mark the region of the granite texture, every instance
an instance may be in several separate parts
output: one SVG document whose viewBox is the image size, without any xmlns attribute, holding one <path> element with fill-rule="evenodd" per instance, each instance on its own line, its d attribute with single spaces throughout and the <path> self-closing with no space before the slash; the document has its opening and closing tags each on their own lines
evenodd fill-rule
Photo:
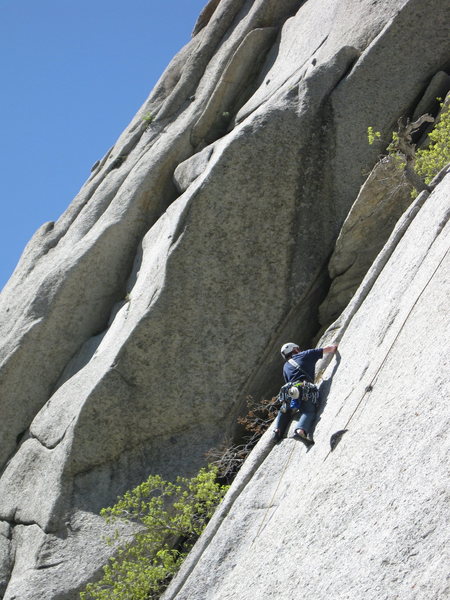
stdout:
<svg viewBox="0 0 450 600">
<path fill-rule="evenodd" d="M 97 576 L 111 549 L 103 542 L 107 530 L 97 513 L 151 473 L 192 475 L 205 461 L 204 453 L 231 434 L 248 395 L 269 397 L 279 388 L 279 345 L 290 338 L 306 345 L 318 330 L 318 307 L 329 287 L 327 264 L 340 230 L 367 173 L 379 157 L 365 140 L 368 123 L 386 134 L 401 114 L 414 108 L 433 76 L 444 69 L 449 50 L 444 5 L 436 0 L 343 1 L 211 0 L 191 40 L 175 57 L 140 110 L 113 147 L 95 166 L 79 194 L 56 223 L 45 223 L 31 239 L 14 274 L 0 296 L 0 524 L 0 578 L 5 600 L 75 600 L 82 585 Z M 348 383 L 361 379 L 378 356 L 370 344 L 383 344 L 383 332 L 363 338 L 364 327 L 357 325 L 341 351 L 353 355 L 350 379 L 329 393 L 342 406 Z M 379 295 L 366 320 L 375 328 L 384 323 L 387 332 L 400 304 L 400 296 Z M 242 540 L 241 553 L 248 543 L 245 526 L 223 548 Z M 414 283 L 405 265 L 398 264 L 397 281 Z M 222 564 L 237 572 L 252 560 Z M 362 437 L 354 439 L 353 451 L 367 449 Z M 429 249 L 422 234 L 417 239 L 424 257 Z M 332 469 L 322 482 L 326 489 L 335 481 Z M 292 536 L 284 562 L 292 554 L 298 537 Z M 269 458 L 279 471 L 278 448 Z M 222 597 L 234 593 L 231 576 Z M 251 591 L 242 578 L 242 599 Z M 270 538 L 279 549 L 284 536 Z M 428 371 L 436 363 L 432 346 Z M 424 464 L 436 467 L 432 453 Z M 258 495 L 258 484 L 245 494 Z M 242 518 L 253 521 L 251 509 Z M 342 507 L 349 490 L 338 499 Z M 371 421 L 370 436 L 378 435 Z M 388 395 L 384 387 L 378 402 Z"/>
</svg>

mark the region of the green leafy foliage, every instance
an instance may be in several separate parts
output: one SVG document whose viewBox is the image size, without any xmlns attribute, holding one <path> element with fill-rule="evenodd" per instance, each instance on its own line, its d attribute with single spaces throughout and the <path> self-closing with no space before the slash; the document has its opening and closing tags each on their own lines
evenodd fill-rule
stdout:
<svg viewBox="0 0 450 600">
<path fill-rule="evenodd" d="M 432 131 L 428 135 L 431 142 L 427 148 L 419 149 L 416 153 L 416 157 L 415 170 L 424 180 L 428 184 L 450 160 L 450 106 L 443 107 L 441 103 L 442 110 L 439 120 Z"/>
<path fill-rule="evenodd" d="M 150 125 L 154 119 L 154 117 L 152 113 L 151 112 L 147 112 L 142 118 L 142 121 L 148 125 Z"/>
<path fill-rule="evenodd" d="M 368 141 L 369 145 L 372 145 L 381 138 L 381 134 L 379 131 L 375 131 L 373 127 L 369 126 L 367 129 L 367 133 Z"/>
<path fill-rule="evenodd" d="M 393 131 L 395 132 L 392 133 L 392 138 L 390 143 L 387 148 L 387 152 L 392 155 L 399 152 L 399 145 L 398 147 L 399 141 L 399 137 L 398 132 Z"/>
<path fill-rule="evenodd" d="M 441 103 L 441 112 L 432 131 L 428 133 L 429 146 L 417 150 L 411 135 L 419 131 L 424 122 L 431 122 L 435 120 L 429 115 L 421 115 L 414 124 L 408 120 L 399 119 L 399 132 L 393 132 L 391 141 L 386 149 L 387 155 L 391 157 L 398 168 L 404 171 L 410 184 L 414 187 L 411 194 L 414 198 L 422 189 L 430 189 L 426 187 L 438 173 L 444 167 L 450 162 L 450 106 Z M 367 132 L 368 141 L 370 145 L 381 141 L 381 133 L 369 125 Z"/>
<path fill-rule="evenodd" d="M 87 585 L 85 589 L 80 595 L 80 600 L 156 600 L 165 589 L 222 499 L 228 487 L 217 483 L 217 468 L 210 466 L 200 470 L 196 476 L 190 478 L 178 477 L 175 483 L 166 481 L 158 475 L 152 475 L 144 482 L 118 499 L 115 506 L 101 510 L 101 514 L 109 523 L 116 524 L 122 520 L 137 524 L 140 529 L 131 541 L 120 547 L 114 556 L 103 569 L 103 576 L 101 580 Z M 117 531 L 111 543 L 118 539 Z"/>
<path fill-rule="evenodd" d="M 402 168 L 405 164 L 404 158 L 399 155 L 398 140 L 399 142 L 398 133 L 394 131 L 390 142 L 386 149 L 386 151 L 390 156 L 395 157 L 397 166 Z M 373 127 L 369 126 L 367 129 L 367 136 L 369 145 L 372 145 L 378 142 L 381 143 L 381 131 L 375 131 Z"/>
</svg>

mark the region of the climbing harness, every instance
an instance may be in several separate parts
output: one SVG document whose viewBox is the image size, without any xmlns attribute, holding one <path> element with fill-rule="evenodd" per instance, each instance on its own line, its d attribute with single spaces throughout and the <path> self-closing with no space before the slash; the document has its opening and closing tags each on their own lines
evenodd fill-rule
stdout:
<svg viewBox="0 0 450 600">
<path fill-rule="evenodd" d="M 307 381 L 301 380 L 303 381 L 288 382 L 282 386 L 275 402 L 280 405 L 280 409 L 282 413 L 287 413 L 290 408 L 297 410 L 299 410 L 300 406 L 299 402 L 302 401 L 306 402 L 311 401 L 316 407 L 319 403 L 319 391 L 316 385 Z"/>
<path fill-rule="evenodd" d="M 302 383 L 302 395 L 301 400 L 306 401 L 311 401 L 316 407 L 319 403 L 319 390 L 315 384 L 306 381 Z"/>
<path fill-rule="evenodd" d="M 275 405 L 277 405 L 281 408 L 278 409 L 285 415 L 290 409 L 290 405 L 291 397 L 288 392 L 290 388 L 290 384 L 286 384 L 282 386 L 276 400 Z"/>
</svg>

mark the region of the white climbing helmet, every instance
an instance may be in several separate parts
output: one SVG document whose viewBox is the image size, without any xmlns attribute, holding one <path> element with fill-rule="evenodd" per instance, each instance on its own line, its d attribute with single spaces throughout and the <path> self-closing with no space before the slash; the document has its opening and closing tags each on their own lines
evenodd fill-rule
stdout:
<svg viewBox="0 0 450 600">
<path fill-rule="evenodd" d="M 299 347 L 298 344 L 296 344 L 291 342 L 284 344 L 281 348 L 281 354 L 283 357 L 284 358 L 294 350 L 294 349 Z"/>
</svg>

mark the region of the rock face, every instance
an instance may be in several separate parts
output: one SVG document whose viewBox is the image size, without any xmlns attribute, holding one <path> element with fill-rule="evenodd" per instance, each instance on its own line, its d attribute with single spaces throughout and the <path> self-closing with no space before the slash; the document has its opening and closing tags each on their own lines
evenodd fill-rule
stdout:
<svg viewBox="0 0 450 600">
<path fill-rule="evenodd" d="M 317 311 L 329 284 L 326 263 L 367 170 L 377 161 L 376 151 L 366 144 L 366 128 L 371 123 L 387 137 L 399 115 L 413 112 L 433 76 L 446 68 L 449 50 L 444 8 L 439 0 L 391 0 L 381 3 L 370 0 L 211 0 L 201 15 L 192 39 L 175 57 L 138 114 L 108 154 L 95 166 L 88 181 L 58 222 L 43 225 L 29 243 L 14 274 L 0 297 L 0 466 L 0 586 L 6 600 L 72 600 L 85 583 L 97 575 L 110 550 L 103 541 L 105 527 L 97 512 L 151 473 L 192 475 L 204 461 L 204 453 L 231 432 L 247 395 L 271 395 L 279 385 L 278 347 L 288 337 L 306 345 L 318 330 Z M 367 342 L 355 324 L 355 337 L 346 337 L 348 347 L 365 347 L 359 361 L 329 396 L 341 406 L 348 385 L 369 373 Z M 397 296 L 382 301 L 387 332 L 399 306 Z M 430 372 L 436 346 L 431 344 L 427 364 Z M 430 250 L 419 237 L 423 256 Z M 329 467 L 328 486 L 337 471 Z M 361 308 L 346 325 L 348 333 Z"/>
<path fill-rule="evenodd" d="M 391 256 L 384 265 L 384 255 L 373 265 L 378 277 L 369 274 L 352 301 L 360 307 L 348 306 L 353 317 L 334 329 L 332 339 L 341 338 L 339 354 L 325 372 L 321 386 L 322 412 L 315 432 L 316 444 L 309 451 L 292 437 L 273 447 L 269 430 L 239 474 L 224 501 L 163 598 L 167 600 L 287 598 L 309 596 L 347 600 L 389 598 L 409 599 L 443 598 L 448 595 L 447 564 L 449 559 L 446 529 L 448 517 L 447 466 L 449 458 L 448 355 L 442 355 L 450 334 L 447 305 L 450 264 L 450 229 L 449 216 L 450 174 L 427 199 L 419 200 L 405 218 L 407 225 L 399 242 L 396 230 L 383 251 Z M 333 452 L 328 444 L 332 434 L 345 431 Z"/>
</svg>

